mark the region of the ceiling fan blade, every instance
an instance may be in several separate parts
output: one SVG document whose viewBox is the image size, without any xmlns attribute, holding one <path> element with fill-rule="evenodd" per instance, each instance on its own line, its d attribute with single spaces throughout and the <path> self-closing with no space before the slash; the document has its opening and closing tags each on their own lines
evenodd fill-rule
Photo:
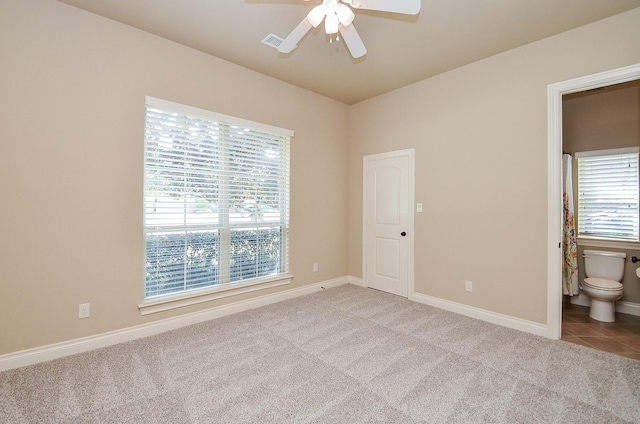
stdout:
<svg viewBox="0 0 640 424">
<path fill-rule="evenodd" d="M 353 24 L 346 26 L 339 24 L 339 31 L 347 46 L 353 58 L 358 58 L 363 56 L 368 52 L 362 41 Z"/>
<path fill-rule="evenodd" d="M 296 45 L 313 26 L 306 17 L 300 22 L 300 23 L 287 37 L 280 45 L 277 50 L 282 53 L 289 53 L 299 46 Z"/>
<path fill-rule="evenodd" d="M 363 9 L 380 11 L 404 14 L 415 15 L 419 13 L 421 6 L 421 0 L 346 0 L 345 2 L 350 3 L 354 9 Z"/>
</svg>

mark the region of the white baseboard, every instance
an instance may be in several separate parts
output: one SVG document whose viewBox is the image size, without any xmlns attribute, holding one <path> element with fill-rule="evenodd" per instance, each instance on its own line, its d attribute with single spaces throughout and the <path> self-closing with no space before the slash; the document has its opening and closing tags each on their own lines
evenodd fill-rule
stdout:
<svg viewBox="0 0 640 424">
<path fill-rule="evenodd" d="M 622 313 L 636 316 L 640 316 L 640 304 L 626 301 L 617 301 L 616 304 L 616 311 Z"/>
<path fill-rule="evenodd" d="M 348 276 L 348 282 L 351 284 L 362 287 L 366 287 L 364 280 L 358 277 L 350 276 Z"/>
<path fill-rule="evenodd" d="M 640 316 L 640 304 L 632 302 L 624 301 L 617 301 L 615 305 L 616 312 L 624 313 L 629 315 Z M 570 303 L 582 306 L 590 307 L 591 303 L 590 298 L 582 293 L 577 296 L 571 296 Z"/>
<path fill-rule="evenodd" d="M 546 325 L 513 317 L 458 303 L 430 296 L 415 292 L 412 292 L 409 297 L 410 300 L 414 301 L 470 317 L 506 327 L 530 333 L 544 337 L 548 337 L 548 331 Z"/>
<path fill-rule="evenodd" d="M 101 334 L 12 353 L 0 355 L 0 372 L 51 360 L 149 336 L 252 309 L 320 291 L 324 288 L 330 288 L 348 284 L 367 287 L 362 279 L 354 276 L 346 276 L 298 288 L 281 291 L 276 293 L 212 308 L 201 311 Z M 418 293 L 413 291 L 409 296 L 410 300 L 436 307 L 495 324 L 545 337 L 547 336 L 547 326 L 537 323 Z M 616 307 L 619 312 L 640 316 L 640 304 L 628 302 L 617 302 Z M 572 297 L 572 303 L 589 306 L 589 298 L 583 295 Z"/>
<path fill-rule="evenodd" d="M 570 303 L 582 306 L 590 307 L 590 299 L 585 295 L 581 293 L 576 296 L 575 295 L 570 297 Z"/>
<path fill-rule="evenodd" d="M 0 356 L 0 371 L 4 371 L 30 365 L 113 345 L 153 335 L 259 307 L 320 291 L 327 288 L 335 287 L 349 283 L 360 285 L 357 278 L 347 277 L 342 277 L 298 288 L 291 289 L 243 301 L 237 302 L 150 323 L 68 341 L 6 354 Z"/>
</svg>

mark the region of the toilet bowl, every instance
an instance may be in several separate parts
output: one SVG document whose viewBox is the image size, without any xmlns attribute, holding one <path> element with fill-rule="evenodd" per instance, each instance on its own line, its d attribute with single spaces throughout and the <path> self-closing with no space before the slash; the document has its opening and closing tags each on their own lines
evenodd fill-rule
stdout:
<svg viewBox="0 0 640 424">
<path fill-rule="evenodd" d="M 604 322 L 615 322 L 615 301 L 619 300 L 623 294 L 623 284 L 612 280 L 596 278 L 586 278 L 583 282 L 583 291 L 591 300 L 589 315 L 592 319 Z"/>
<path fill-rule="evenodd" d="M 624 265 L 626 253 L 616 252 L 592 250 L 584 250 L 583 255 L 585 263 L 585 271 L 586 277 L 583 281 L 582 290 L 591 300 L 589 315 L 592 319 L 604 322 L 615 322 L 615 301 L 619 300 L 623 294 L 623 286 L 620 282 L 624 275 Z"/>
</svg>

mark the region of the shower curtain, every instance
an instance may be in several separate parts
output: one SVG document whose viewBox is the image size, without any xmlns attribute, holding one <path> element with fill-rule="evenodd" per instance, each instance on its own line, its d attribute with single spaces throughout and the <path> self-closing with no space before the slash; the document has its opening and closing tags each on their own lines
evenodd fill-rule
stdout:
<svg viewBox="0 0 640 424">
<path fill-rule="evenodd" d="M 579 294 L 577 250 L 576 234 L 574 216 L 573 191 L 572 174 L 572 156 L 564 153 L 563 158 L 563 238 L 562 242 L 563 262 L 563 295 L 575 296 Z"/>
</svg>

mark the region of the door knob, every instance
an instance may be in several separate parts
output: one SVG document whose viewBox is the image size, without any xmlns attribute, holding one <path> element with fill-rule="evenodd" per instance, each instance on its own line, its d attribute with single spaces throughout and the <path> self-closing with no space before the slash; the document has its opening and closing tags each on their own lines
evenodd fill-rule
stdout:
<svg viewBox="0 0 640 424">
<path fill-rule="evenodd" d="M 404 232 L 401 232 L 401 236 L 404 236 L 402 237 L 406 236 L 406 232 L 402 231 Z"/>
</svg>

